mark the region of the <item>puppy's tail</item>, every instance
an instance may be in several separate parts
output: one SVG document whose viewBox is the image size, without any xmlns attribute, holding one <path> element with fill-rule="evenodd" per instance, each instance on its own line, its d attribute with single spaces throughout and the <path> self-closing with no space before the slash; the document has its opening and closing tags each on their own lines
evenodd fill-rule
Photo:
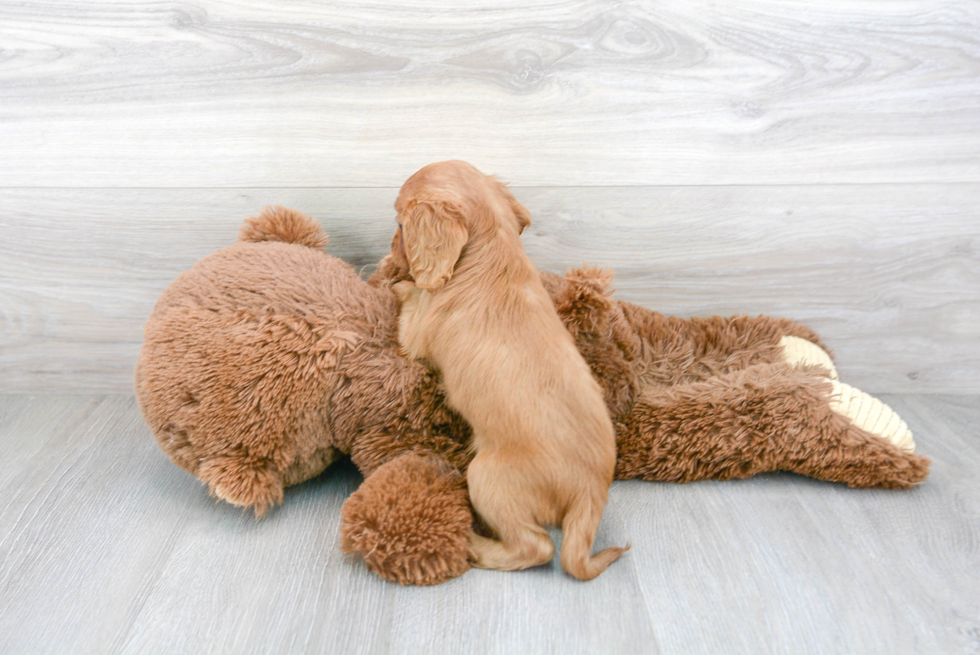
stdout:
<svg viewBox="0 0 980 655">
<path fill-rule="evenodd" d="M 328 242 L 328 238 L 319 223 L 300 211 L 276 205 L 271 205 L 264 208 L 257 217 L 249 217 L 240 228 L 238 242 L 256 242 L 275 241 L 300 245 L 317 249 L 324 248 Z"/>
<path fill-rule="evenodd" d="M 566 514 L 562 523 L 563 539 L 560 558 L 562 567 L 569 574 L 582 581 L 591 580 L 600 574 L 613 562 L 630 549 L 630 545 L 606 548 L 592 557 L 590 553 L 600 520 L 604 504 L 601 498 L 594 498 L 586 493 L 575 501 Z"/>
</svg>

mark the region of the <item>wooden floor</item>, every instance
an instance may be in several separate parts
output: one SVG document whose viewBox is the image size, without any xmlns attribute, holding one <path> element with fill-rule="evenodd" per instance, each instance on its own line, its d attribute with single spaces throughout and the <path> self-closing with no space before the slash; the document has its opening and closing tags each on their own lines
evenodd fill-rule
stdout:
<svg viewBox="0 0 980 655">
<path fill-rule="evenodd" d="M 288 491 L 284 505 L 262 522 L 230 506 L 214 503 L 195 479 L 173 466 L 157 448 L 131 396 L 0 396 L 0 652 L 7 653 L 775 653 L 971 653 L 980 649 L 980 398 L 968 396 L 885 396 L 915 432 L 920 450 L 934 458 L 931 478 L 911 492 L 854 490 L 781 473 L 744 481 L 682 485 L 623 482 L 614 484 L 599 536 L 599 546 L 632 541 L 632 551 L 592 583 L 580 583 L 563 574 L 557 564 L 519 573 L 473 571 L 435 588 L 401 587 L 381 580 L 338 550 L 339 509 L 361 479 L 349 463 L 332 467 L 321 477 Z"/>
</svg>

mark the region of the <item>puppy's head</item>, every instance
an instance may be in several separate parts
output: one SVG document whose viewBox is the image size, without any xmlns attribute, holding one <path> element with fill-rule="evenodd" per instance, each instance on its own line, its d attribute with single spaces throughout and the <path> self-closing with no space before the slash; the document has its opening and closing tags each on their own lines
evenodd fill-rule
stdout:
<svg viewBox="0 0 980 655">
<path fill-rule="evenodd" d="M 392 253 L 395 260 L 410 272 L 417 286 L 432 291 L 440 290 L 450 278 L 466 244 L 475 238 L 483 238 L 501 229 L 516 238 L 530 223 L 530 212 L 514 198 L 505 185 L 464 162 L 450 161 L 427 166 L 416 173 L 403 185 L 395 206 L 398 216 L 399 229 L 392 242 Z"/>
</svg>

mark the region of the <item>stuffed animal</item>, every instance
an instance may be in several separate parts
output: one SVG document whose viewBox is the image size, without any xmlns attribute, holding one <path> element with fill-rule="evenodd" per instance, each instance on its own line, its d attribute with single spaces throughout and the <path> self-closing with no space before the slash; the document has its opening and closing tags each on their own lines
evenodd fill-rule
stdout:
<svg viewBox="0 0 980 655">
<path fill-rule="evenodd" d="M 348 264 L 323 252 L 328 239 L 317 223 L 299 212 L 272 206 L 243 225 L 238 243 L 210 255 L 179 276 L 161 296 L 147 323 L 136 375 L 136 392 L 142 412 L 162 450 L 180 467 L 201 479 L 219 499 L 262 515 L 283 500 L 283 489 L 318 475 L 339 458 L 348 455 L 366 479 L 342 510 L 341 547 L 383 578 L 405 584 L 435 585 L 467 571 L 467 535 L 474 521 L 465 486 L 470 427 L 447 407 L 438 375 L 423 364 L 400 357 L 396 338 L 398 302 L 390 287 L 404 276 L 389 255 L 366 282 Z M 903 421 L 882 402 L 839 381 L 828 351 L 812 331 L 789 320 L 765 317 L 679 319 L 611 298 L 611 273 L 581 267 L 562 276 L 541 273 L 558 311 L 600 384 L 617 430 L 617 478 L 681 482 L 743 478 L 767 471 L 787 471 L 857 487 L 909 488 L 927 477 L 929 460 L 914 453 L 911 434 Z"/>
</svg>

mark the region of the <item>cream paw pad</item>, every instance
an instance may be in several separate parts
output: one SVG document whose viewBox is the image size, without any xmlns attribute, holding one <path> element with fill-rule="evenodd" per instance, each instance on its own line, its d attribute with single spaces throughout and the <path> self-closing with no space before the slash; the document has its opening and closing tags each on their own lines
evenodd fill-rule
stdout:
<svg viewBox="0 0 980 655">
<path fill-rule="evenodd" d="M 835 380 L 831 408 L 835 412 L 845 416 L 851 420 L 853 424 L 871 433 L 887 439 L 906 452 L 914 452 L 915 448 L 912 434 L 906 423 L 885 403 L 865 392 Z"/>
<path fill-rule="evenodd" d="M 886 439 L 907 452 L 914 452 L 914 442 L 912 432 L 898 414 L 882 401 L 852 386 L 839 382 L 837 372 L 828 353 L 812 342 L 797 337 L 785 336 L 779 341 L 784 351 L 784 360 L 790 364 L 814 366 L 818 365 L 827 368 L 834 388 L 830 403 L 832 411 L 846 417 L 856 426 L 866 431 Z"/>
<path fill-rule="evenodd" d="M 830 371 L 830 379 L 838 380 L 838 373 L 830 356 L 824 349 L 810 341 L 802 338 L 790 336 L 783 336 L 779 344 L 783 349 L 783 357 L 788 364 L 807 366 L 822 366 Z"/>
</svg>

